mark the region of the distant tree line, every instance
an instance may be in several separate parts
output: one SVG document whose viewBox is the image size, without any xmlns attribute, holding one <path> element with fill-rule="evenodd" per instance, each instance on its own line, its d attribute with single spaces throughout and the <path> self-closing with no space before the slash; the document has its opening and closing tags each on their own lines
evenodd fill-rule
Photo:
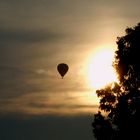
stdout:
<svg viewBox="0 0 140 140">
<path fill-rule="evenodd" d="M 99 111 L 98 113 L 94 115 L 94 119 L 92 124 L 93 130 L 94 135 L 97 140 L 136 140 L 140 139 L 140 23 L 139 23 L 135 26 L 130 28 L 130 27 L 126 28 L 125 33 L 125 35 L 121 37 L 118 37 L 116 42 L 117 44 L 117 49 L 115 52 L 115 59 L 112 64 L 116 71 L 118 75 L 118 77 L 119 83 L 113 83 L 109 85 L 102 89 L 97 90 L 96 93 L 97 95 L 100 99 L 99 107 Z"/>
</svg>

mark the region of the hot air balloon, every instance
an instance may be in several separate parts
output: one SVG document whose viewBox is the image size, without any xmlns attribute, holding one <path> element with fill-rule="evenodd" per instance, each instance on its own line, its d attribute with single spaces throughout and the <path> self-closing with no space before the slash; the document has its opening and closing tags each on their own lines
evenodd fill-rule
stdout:
<svg viewBox="0 0 140 140">
<path fill-rule="evenodd" d="M 57 65 L 57 69 L 62 78 L 62 80 L 64 76 L 67 72 L 69 68 L 67 64 L 63 63 L 61 63 Z"/>
</svg>

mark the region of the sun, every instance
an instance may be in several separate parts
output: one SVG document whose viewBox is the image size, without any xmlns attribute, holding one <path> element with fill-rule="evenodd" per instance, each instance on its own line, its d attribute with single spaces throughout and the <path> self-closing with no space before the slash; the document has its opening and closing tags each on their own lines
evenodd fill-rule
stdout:
<svg viewBox="0 0 140 140">
<path fill-rule="evenodd" d="M 115 70 L 112 65 L 112 64 L 114 57 L 114 51 L 112 49 L 108 48 L 103 48 L 105 49 L 101 49 L 96 52 L 90 59 L 89 64 L 88 62 L 87 77 L 89 85 L 95 89 L 103 88 L 105 86 L 110 83 L 114 81 L 117 81 L 117 76 Z"/>
</svg>

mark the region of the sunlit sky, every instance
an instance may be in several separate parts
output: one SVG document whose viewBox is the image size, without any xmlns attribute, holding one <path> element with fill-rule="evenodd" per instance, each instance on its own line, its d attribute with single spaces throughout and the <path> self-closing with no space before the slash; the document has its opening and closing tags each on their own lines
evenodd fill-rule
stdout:
<svg viewBox="0 0 140 140">
<path fill-rule="evenodd" d="M 32 115 L 72 116 L 88 115 L 96 112 L 98 105 L 98 98 L 96 97 L 95 90 L 104 86 L 108 83 L 116 80 L 111 64 L 116 48 L 116 40 L 118 36 L 124 35 L 125 29 L 135 25 L 140 21 L 140 0 L 106 0 L 108 1 L 102 0 L 0 0 L 0 115 L 13 114 L 21 114 L 25 116 Z M 69 70 L 62 80 L 56 69 L 57 65 L 62 62 L 69 64 Z"/>
</svg>

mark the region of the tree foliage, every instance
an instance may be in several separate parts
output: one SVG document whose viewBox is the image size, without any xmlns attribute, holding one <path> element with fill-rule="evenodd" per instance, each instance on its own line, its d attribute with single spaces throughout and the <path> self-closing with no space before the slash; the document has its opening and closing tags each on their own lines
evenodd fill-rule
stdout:
<svg viewBox="0 0 140 140">
<path fill-rule="evenodd" d="M 92 123 L 94 136 L 99 140 L 121 140 L 125 139 L 129 140 L 136 139 L 140 139 L 139 131 L 140 123 L 140 23 L 137 24 L 137 25 L 131 28 L 126 28 L 124 36 L 120 37 L 117 38 L 117 49 L 115 53 L 115 60 L 113 63 L 113 65 L 118 75 L 118 77 L 119 83 L 113 83 L 102 89 L 96 91 L 97 95 L 100 99 L 100 103 L 99 106 L 100 112 L 94 115 L 94 119 L 93 123 Z"/>
</svg>

